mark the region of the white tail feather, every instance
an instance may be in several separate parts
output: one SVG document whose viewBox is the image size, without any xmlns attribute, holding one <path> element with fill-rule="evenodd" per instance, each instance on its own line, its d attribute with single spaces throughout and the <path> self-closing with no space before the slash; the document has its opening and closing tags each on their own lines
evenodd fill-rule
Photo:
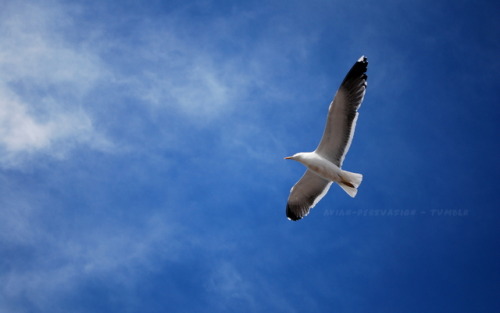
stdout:
<svg viewBox="0 0 500 313">
<path fill-rule="evenodd" d="M 358 190 L 357 189 L 361 183 L 364 175 L 360 174 L 346 171 L 342 171 L 341 176 L 343 180 L 342 182 L 337 182 L 342 189 L 352 197 L 356 196 Z"/>
<path fill-rule="evenodd" d="M 342 183 L 338 183 L 341 188 L 352 197 L 354 198 L 356 195 L 358 190 L 357 189 L 346 185 Z"/>
</svg>

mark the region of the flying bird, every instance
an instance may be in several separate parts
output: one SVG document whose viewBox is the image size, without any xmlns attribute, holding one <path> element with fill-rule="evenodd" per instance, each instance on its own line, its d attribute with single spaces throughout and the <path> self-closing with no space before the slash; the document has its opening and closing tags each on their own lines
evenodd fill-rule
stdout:
<svg viewBox="0 0 500 313">
<path fill-rule="evenodd" d="M 286 215 L 291 220 L 296 221 L 306 216 L 313 207 L 325 196 L 334 181 L 352 197 L 355 197 L 363 178 L 361 174 L 349 172 L 341 169 L 343 161 L 351 144 L 358 116 L 358 110 L 365 95 L 367 84 L 367 77 L 366 73 L 368 64 L 367 58 L 362 56 L 352 67 L 348 72 L 329 107 L 326 124 L 322 139 L 314 152 L 301 152 L 285 158 L 300 162 L 307 167 L 305 174 L 291 189 L 286 208 Z"/>
</svg>

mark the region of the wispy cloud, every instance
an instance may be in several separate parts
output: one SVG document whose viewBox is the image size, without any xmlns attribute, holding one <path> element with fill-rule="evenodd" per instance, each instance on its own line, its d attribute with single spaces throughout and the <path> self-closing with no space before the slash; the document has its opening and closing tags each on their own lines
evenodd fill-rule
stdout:
<svg viewBox="0 0 500 313">
<path fill-rule="evenodd" d="M 65 39 L 63 28 L 69 21 L 63 13 L 57 10 L 57 6 L 12 2 L 7 4 L 1 15 L 0 27 L 1 31 L 0 44 L 3 48 L 0 54 L 0 69 L 2 73 L 0 81 L 0 148 L 3 152 L 0 158 L 0 167 L 17 167 L 38 152 L 56 157 L 63 157 L 73 145 L 82 144 L 95 148 L 104 149 L 110 145 L 105 138 L 95 130 L 91 118 L 86 111 L 83 99 L 92 88 L 96 84 L 107 75 L 96 56 Z"/>
<path fill-rule="evenodd" d="M 10 270 L 0 274 L 3 284 L 0 290 L 3 300 L 0 309 L 8 311 L 9 307 L 22 303 L 24 307 L 31 307 L 44 312 L 53 304 L 76 292 L 90 280 L 105 280 L 110 284 L 116 284 L 126 292 L 134 289 L 136 281 L 140 280 L 140 273 L 159 269 L 159 264 L 168 260 L 175 261 L 182 250 L 175 226 L 166 222 L 165 216 L 156 216 L 136 221 L 136 225 L 125 225 L 116 220 L 113 224 L 96 223 L 92 226 L 87 226 L 77 232 L 44 229 L 43 219 L 35 219 L 30 216 L 30 233 L 38 232 L 37 236 L 18 243 L 18 249 L 24 248 L 30 255 L 14 263 L 7 263 Z M 26 218 L 16 209 L 14 220 L 18 223 Z M 13 242 L 1 234 L 0 242 Z"/>
<path fill-rule="evenodd" d="M 127 102 L 141 111 L 166 119 L 185 119 L 199 127 L 231 117 L 253 127 L 243 114 L 234 114 L 239 110 L 253 110 L 264 100 L 279 99 L 284 102 L 301 96 L 282 92 L 280 86 L 294 79 L 281 72 L 289 63 L 307 56 L 307 45 L 316 38 L 294 33 L 283 27 L 264 33 L 252 34 L 253 45 L 248 44 L 248 38 L 238 39 L 242 29 L 248 28 L 259 19 L 259 12 L 233 12 L 223 18 L 211 20 L 207 25 L 186 24 L 183 18 L 184 10 L 173 11 L 160 20 L 142 19 L 130 12 L 118 19 L 87 20 L 83 24 L 79 19 L 87 9 L 83 6 L 71 9 L 56 2 L 44 5 L 34 2 L 15 3 L 11 2 L 2 13 L 0 44 L 5 47 L 0 53 L 0 69 L 4 74 L 0 80 L 0 148 L 6 152 L 0 159 L 0 165 L 4 167 L 20 166 L 40 153 L 61 158 L 77 147 L 104 150 L 110 150 L 114 141 L 107 129 L 111 119 L 126 121 L 130 113 L 122 103 Z"/>
<path fill-rule="evenodd" d="M 0 165 L 4 167 L 18 167 L 36 153 L 43 153 L 53 157 L 62 158 L 75 144 L 81 144 L 100 149 L 104 149 L 110 144 L 96 132 L 88 115 L 82 110 L 77 110 L 73 112 L 67 112 L 63 109 L 46 106 L 42 101 L 36 104 L 45 107 L 39 114 L 33 113 L 29 103 L 24 102 L 16 95 L 0 86 L 0 145 L 3 151 L 0 161 Z"/>
<path fill-rule="evenodd" d="M 234 308 L 234 303 L 243 303 L 242 306 L 246 308 L 250 308 L 255 309 L 257 302 L 254 298 L 255 292 L 252 285 L 249 282 L 249 278 L 243 276 L 241 272 L 236 269 L 234 265 L 226 261 L 221 261 L 214 269 L 209 278 L 207 285 L 207 291 L 214 293 L 218 300 L 218 305 L 221 309 L 226 310 L 232 307 Z"/>
</svg>

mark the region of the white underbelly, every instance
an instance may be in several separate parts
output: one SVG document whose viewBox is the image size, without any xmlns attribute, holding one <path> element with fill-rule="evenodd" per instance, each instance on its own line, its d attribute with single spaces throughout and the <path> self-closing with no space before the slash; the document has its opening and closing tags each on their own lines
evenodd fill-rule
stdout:
<svg viewBox="0 0 500 313">
<path fill-rule="evenodd" d="M 340 176 L 341 170 L 339 167 L 332 163 L 326 160 L 322 160 L 322 162 L 316 162 L 313 164 L 308 164 L 307 166 L 309 169 L 325 179 L 332 181 L 341 181 Z"/>
</svg>

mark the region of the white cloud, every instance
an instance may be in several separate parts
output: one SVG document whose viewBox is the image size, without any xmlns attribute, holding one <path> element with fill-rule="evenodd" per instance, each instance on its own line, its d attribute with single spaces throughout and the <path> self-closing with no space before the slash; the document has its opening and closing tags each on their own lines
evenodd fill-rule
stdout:
<svg viewBox="0 0 500 313">
<path fill-rule="evenodd" d="M 231 55 L 222 57 L 222 53 L 214 49 L 201 49 L 200 44 L 194 38 L 187 39 L 182 37 L 181 26 L 171 26 L 171 22 L 165 22 L 166 25 L 152 27 L 147 24 L 136 25 L 139 39 L 135 38 L 111 43 L 113 48 L 127 55 L 127 64 L 115 69 L 115 76 L 120 85 L 126 86 L 126 91 L 131 97 L 139 99 L 151 109 L 179 115 L 179 117 L 198 122 L 210 122 L 225 114 L 231 113 L 249 93 L 251 87 L 262 81 L 246 68 L 245 60 L 237 60 Z M 134 45 L 127 41 L 140 41 L 140 45 Z M 101 50 L 111 49 L 106 45 L 102 45 Z"/>
<path fill-rule="evenodd" d="M 20 154 L 29 154 L 42 151 L 51 155 L 61 157 L 67 149 L 74 142 L 83 142 L 91 145 L 104 147 L 107 143 L 96 135 L 90 119 L 87 114 L 81 110 L 70 112 L 65 112 L 61 109 L 53 108 L 42 101 L 39 104 L 46 107 L 39 115 L 46 115 L 46 119 L 38 116 L 30 112 L 30 105 L 21 101 L 18 97 L 10 91 L 0 86 L 0 146 L 5 150 L 0 160 L 0 165 L 13 165 L 17 162 Z"/>
<path fill-rule="evenodd" d="M 17 98 L 6 90 L 0 90 L 0 141 L 6 149 L 8 153 L 34 149 L 39 149 L 47 146 L 51 138 L 51 124 L 43 125 L 34 120 L 29 114 L 25 105 L 19 101 Z"/>
<path fill-rule="evenodd" d="M 183 69 L 161 71 L 145 73 L 140 82 L 134 88 L 137 92 L 138 97 L 153 105 L 156 109 L 175 109 L 180 113 L 190 118 L 196 118 L 211 119 L 230 109 L 232 102 L 235 98 L 235 92 L 242 91 L 243 86 L 237 86 L 227 81 L 222 77 L 220 68 L 218 71 L 209 60 L 197 59 L 193 56 L 193 64 L 187 65 Z M 168 55 L 157 59 L 157 63 L 180 62 L 180 60 L 170 59 Z"/>
<path fill-rule="evenodd" d="M 7 167 L 17 167 L 36 153 L 42 153 L 58 158 L 64 157 L 67 152 L 77 144 L 82 144 L 99 149 L 107 149 L 109 142 L 96 133 L 89 117 L 84 111 L 66 112 L 60 109 L 45 109 L 42 114 L 48 115 L 44 120 L 35 114 L 30 113 L 30 105 L 20 101 L 16 95 L 0 87 L 0 145 L 2 152 L 0 159 L 0 166 Z"/>
<path fill-rule="evenodd" d="M 56 157 L 61 157 L 76 144 L 83 144 L 95 148 L 106 149 L 109 145 L 103 136 L 97 133 L 90 117 L 83 107 L 83 99 L 97 82 L 107 75 L 96 56 L 74 44 L 71 44 L 64 39 L 62 27 L 67 26 L 68 20 L 63 13 L 57 10 L 57 6 L 28 4 L 24 2 L 12 3 L 7 4 L 5 9 L 0 15 L 0 47 L 0 70 L 2 74 L 0 81 L 0 148 L 3 152 L 0 158 L 0 167 L 20 167 L 24 161 L 41 152 Z"/>
</svg>

